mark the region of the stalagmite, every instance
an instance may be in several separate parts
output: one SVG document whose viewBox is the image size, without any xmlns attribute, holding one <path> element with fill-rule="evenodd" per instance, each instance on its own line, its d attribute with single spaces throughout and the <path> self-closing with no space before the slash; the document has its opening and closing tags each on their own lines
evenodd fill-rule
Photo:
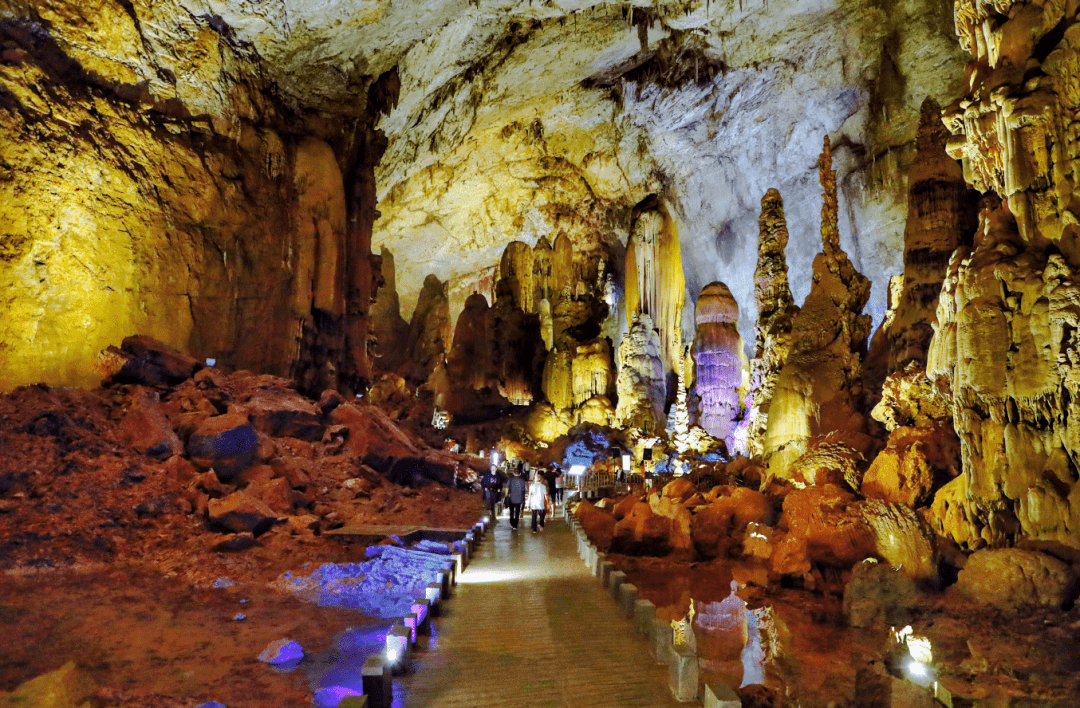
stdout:
<svg viewBox="0 0 1080 708">
<path fill-rule="evenodd" d="M 966 186 L 961 167 L 944 151 L 948 132 L 942 122 L 938 103 L 928 98 L 923 102 L 917 140 L 918 151 L 908 175 L 908 213 L 904 236 L 904 270 L 902 288 L 893 319 L 886 331 L 889 347 L 887 367 L 889 373 L 902 369 L 911 360 L 925 366 L 939 294 L 951 254 L 958 246 L 970 243 L 978 224 L 977 209 L 978 194 Z"/>
<path fill-rule="evenodd" d="M 546 237 L 541 237 L 532 251 L 532 292 L 528 310 L 532 312 L 540 312 L 542 303 L 550 303 L 556 293 L 556 277 L 554 271 L 554 252 Z"/>
<path fill-rule="evenodd" d="M 759 455 L 764 452 L 764 437 L 772 398 L 778 376 L 787 358 L 791 343 L 791 323 L 799 308 L 794 303 L 788 283 L 785 252 L 788 240 L 788 234 L 781 196 L 777 190 L 771 188 L 762 199 L 762 209 L 759 221 L 758 260 L 755 272 L 755 302 L 758 312 L 758 319 L 755 328 L 755 351 L 751 366 L 752 403 L 747 436 L 748 454 Z"/>
<path fill-rule="evenodd" d="M 553 288 L 554 286 L 553 297 L 557 297 L 564 289 L 573 285 L 576 280 L 574 265 L 574 256 L 573 243 L 564 232 L 560 232 L 553 243 L 552 270 L 554 279 Z"/>
<path fill-rule="evenodd" d="M 634 315 L 628 334 L 624 336 L 619 348 L 619 364 L 617 380 L 618 404 L 616 411 L 616 421 L 619 426 L 636 428 L 650 434 L 664 428 L 665 417 L 663 411 L 665 384 L 663 365 L 661 359 L 659 339 L 647 314 Z"/>
<path fill-rule="evenodd" d="M 1075 273 L 1080 253 L 1080 224 L 1074 194 L 1080 183 L 1075 167 L 1080 151 L 1073 127 L 1080 104 L 1076 67 L 1080 61 L 1080 26 L 1072 22 L 1076 3 L 1013 2 L 1006 13 L 981 2 L 958 0 L 953 11 L 962 46 L 972 54 L 968 93 L 945 109 L 945 124 L 953 134 L 947 146 L 951 156 L 963 159 L 965 176 L 975 188 L 986 192 L 972 248 L 960 247 L 952 258 L 940 300 L 927 372 L 949 386 L 964 464 L 963 473 L 936 492 L 933 519 L 938 531 L 969 547 L 1012 544 L 1023 537 L 1080 547 L 1080 417 L 1078 365 L 1080 361 L 1080 284 Z"/>
<path fill-rule="evenodd" d="M 861 313 L 869 295 L 870 283 L 855 268 L 839 245 L 835 173 L 831 168 L 831 149 L 827 136 L 819 163 L 821 183 L 824 191 L 821 228 L 823 251 L 815 259 L 813 285 L 804 305 L 792 322 L 790 354 L 778 378 L 770 407 L 764 442 L 765 454 L 771 454 L 770 472 L 783 478 L 793 474 L 792 465 L 816 438 L 829 434 L 861 452 L 867 448 L 869 440 L 865 435 L 865 421 L 857 406 L 862 360 L 871 323 L 870 317 Z"/>
<path fill-rule="evenodd" d="M 520 309 L 527 312 L 533 311 L 533 251 L 527 244 L 520 241 L 514 241 L 507 245 L 501 258 L 499 277 L 500 281 L 506 283 L 513 298 L 513 304 Z"/>
<path fill-rule="evenodd" d="M 451 351 L 447 357 L 447 375 L 455 388 L 469 388 L 476 390 L 486 387 L 496 388 L 499 384 L 493 360 L 493 322 L 492 313 L 484 296 L 474 292 L 465 302 L 465 306 L 456 323 Z"/>
<path fill-rule="evenodd" d="M 371 307 L 372 328 L 377 340 L 373 352 L 376 369 L 386 372 L 396 371 L 403 362 L 408 343 L 410 325 L 401 317 L 399 298 L 396 288 L 396 272 L 393 254 L 384 247 L 381 252 L 381 273 L 383 282 Z"/>
<path fill-rule="evenodd" d="M 437 368 L 444 366 L 450 335 L 450 325 L 449 305 L 446 286 L 434 274 L 429 274 L 426 278 L 411 319 L 407 350 L 407 378 L 417 384 L 425 382 Z"/>
<path fill-rule="evenodd" d="M 546 349 L 541 333 L 539 316 L 522 310 L 516 303 L 515 281 L 511 278 L 500 280 L 497 286 L 496 301 L 492 311 L 493 352 L 500 392 L 507 400 L 516 405 L 525 405 L 532 402 L 540 392 Z"/>
<path fill-rule="evenodd" d="M 695 310 L 696 331 L 693 346 L 693 356 L 695 364 L 694 391 L 701 399 L 699 425 L 709 434 L 726 442 L 729 450 L 733 450 L 735 422 L 738 417 L 744 358 L 741 339 L 737 328 L 739 308 L 728 287 L 719 281 L 704 287 L 699 295 Z"/>
</svg>

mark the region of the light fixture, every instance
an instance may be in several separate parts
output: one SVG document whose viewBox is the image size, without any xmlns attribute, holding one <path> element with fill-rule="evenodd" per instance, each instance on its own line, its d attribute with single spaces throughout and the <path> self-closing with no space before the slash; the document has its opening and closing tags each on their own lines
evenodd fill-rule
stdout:
<svg viewBox="0 0 1080 708">
<path fill-rule="evenodd" d="M 498 451 L 493 450 L 491 456 L 491 465 L 498 465 L 499 461 L 499 455 Z"/>
<path fill-rule="evenodd" d="M 622 469 L 627 472 L 629 472 L 631 468 L 631 455 L 625 452 L 622 456 Z"/>
<path fill-rule="evenodd" d="M 586 469 L 585 465 L 572 465 L 569 470 L 569 474 L 577 476 L 585 473 Z"/>
</svg>

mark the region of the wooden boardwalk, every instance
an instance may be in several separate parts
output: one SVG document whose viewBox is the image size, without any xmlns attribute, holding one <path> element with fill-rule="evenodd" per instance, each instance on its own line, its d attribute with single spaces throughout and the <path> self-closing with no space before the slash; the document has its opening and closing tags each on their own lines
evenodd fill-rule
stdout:
<svg viewBox="0 0 1080 708">
<path fill-rule="evenodd" d="M 652 661 L 646 641 L 634 633 L 632 621 L 624 617 L 596 577 L 591 575 L 577 554 L 576 540 L 563 518 L 549 519 L 546 530 L 533 535 L 525 518 L 517 531 L 511 531 L 506 515 L 485 538 L 437 622 L 427 649 L 414 655 L 412 672 L 395 680 L 394 708 L 482 708 L 492 706 L 512 706 L 516 708 L 604 708 L 620 706 L 678 706 L 667 686 L 667 668 Z"/>
</svg>

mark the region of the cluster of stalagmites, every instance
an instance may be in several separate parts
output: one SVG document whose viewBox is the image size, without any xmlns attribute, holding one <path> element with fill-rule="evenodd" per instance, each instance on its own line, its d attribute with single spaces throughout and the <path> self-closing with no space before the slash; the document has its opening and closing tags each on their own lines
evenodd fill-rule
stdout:
<svg viewBox="0 0 1080 708">
<path fill-rule="evenodd" d="M 1028 538 L 1080 547 L 1080 470 L 1076 462 L 1080 446 L 1077 416 L 1077 328 L 1080 300 L 1075 272 L 1080 263 L 1078 219 L 1073 195 L 1079 181 L 1075 169 L 1080 152 L 1075 126 L 1080 108 L 1080 49 L 1076 2 L 1000 2 L 993 5 L 965 0 L 955 5 L 956 28 L 962 44 L 972 55 L 968 93 L 945 109 L 949 155 L 963 160 L 965 176 L 976 189 L 987 191 L 973 243 L 962 243 L 952 256 L 938 305 L 936 331 L 929 357 L 928 376 L 947 384 L 964 463 L 963 472 L 936 495 L 934 518 L 941 531 L 967 546 L 1000 545 Z"/>
</svg>

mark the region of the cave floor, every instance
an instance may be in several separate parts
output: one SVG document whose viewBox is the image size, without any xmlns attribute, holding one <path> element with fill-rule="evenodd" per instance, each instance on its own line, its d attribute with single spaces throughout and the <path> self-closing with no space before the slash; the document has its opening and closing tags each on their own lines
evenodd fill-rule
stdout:
<svg viewBox="0 0 1080 708">
<path fill-rule="evenodd" d="M 645 640 L 635 635 L 632 622 L 625 617 L 577 555 L 576 539 L 562 518 L 549 519 L 545 530 L 533 535 L 526 517 L 514 532 L 505 514 L 486 538 L 462 577 L 439 625 L 435 651 L 419 655 L 414 672 L 395 683 L 395 708 L 502 706 L 559 707 L 678 706 L 667 686 L 667 669 L 654 663 Z"/>
</svg>

